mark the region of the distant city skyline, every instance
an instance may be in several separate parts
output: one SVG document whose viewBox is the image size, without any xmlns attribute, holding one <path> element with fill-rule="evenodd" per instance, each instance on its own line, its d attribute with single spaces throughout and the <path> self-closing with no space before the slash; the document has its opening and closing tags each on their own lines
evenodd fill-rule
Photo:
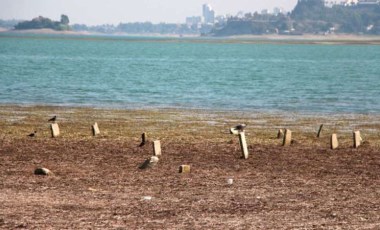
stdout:
<svg viewBox="0 0 380 230">
<path fill-rule="evenodd" d="M 0 19 L 12 19 L 29 20 L 38 16 L 42 16 L 50 18 L 54 20 L 59 20 L 61 14 L 65 14 L 69 16 L 70 20 L 70 24 L 85 24 L 89 25 L 112 24 L 117 24 L 121 22 L 142 22 L 149 21 L 155 23 L 165 22 L 170 23 L 184 23 L 186 17 L 193 16 L 202 16 L 202 4 L 210 4 L 215 11 L 215 15 L 236 15 L 239 11 L 248 12 L 261 12 L 264 8 L 272 11 L 274 7 L 278 7 L 283 8 L 287 11 L 292 10 L 296 4 L 298 0 L 269 0 L 265 1 L 259 0 L 193 0 L 189 1 L 181 0 L 162 0 L 158 1 L 148 0 L 139 0 L 138 2 L 130 0 L 109 0 L 107 1 L 97 0 L 5 0 L 0 0 Z"/>
</svg>

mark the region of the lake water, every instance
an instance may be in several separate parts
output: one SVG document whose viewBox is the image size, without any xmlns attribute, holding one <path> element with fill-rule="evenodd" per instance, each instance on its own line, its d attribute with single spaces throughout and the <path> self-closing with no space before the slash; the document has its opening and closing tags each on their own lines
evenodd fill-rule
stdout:
<svg viewBox="0 0 380 230">
<path fill-rule="evenodd" d="M 286 111 L 302 113 L 380 113 L 380 46 L 369 45 L 301 45 L 225 43 L 210 39 L 160 39 L 88 36 L 18 36 L 0 35 L 0 104 L 79 106 L 122 108 L 173 108 L 271 112 L 279 112 Z"/>
</svg>

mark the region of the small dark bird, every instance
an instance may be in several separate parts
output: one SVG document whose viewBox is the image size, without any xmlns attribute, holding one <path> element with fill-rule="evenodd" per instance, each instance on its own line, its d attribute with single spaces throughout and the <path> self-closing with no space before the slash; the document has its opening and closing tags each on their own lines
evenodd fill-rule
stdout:
<svg viewBox="0 0 380 230">
<path fill-rule="evenodd" d="M 47 121 L 50 121 L 55 122 L 57 118 L 57 116 L 56 116 L 52 117 L 52 118 Z"/>
<path fill-rule="evenodd" d="M 239 131 L 242 132 L 243 132 L 247 125 L 245 124 L 240 124 L 236 126 L 235 127 L 234 129 Z"/>
<path fill-rule="evenodd" d="M 31 133 L 28 135 L 27 136 L 31 137 L 35 137 L 37 132 L 38 131 L 33 131 L 35 132 Z"/>
</svg>

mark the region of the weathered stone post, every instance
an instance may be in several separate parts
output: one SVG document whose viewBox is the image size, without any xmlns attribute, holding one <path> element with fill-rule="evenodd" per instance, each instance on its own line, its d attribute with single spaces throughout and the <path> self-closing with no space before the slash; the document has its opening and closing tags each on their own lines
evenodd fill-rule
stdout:
<svg viewBox="0 0 380 230">
<path fill-rule="evenodd" d="M 100 132 L 97 122 L 95 122 L 93 126 L 92 124 L 92 128 L 93 136 L 99 135 L 100 133 Z"/>
<path fill-rule="evenodd" d="M 321 124 L 317 134 L 317 138 L 320 138 L 321 136 L 322 131 L 323 127 L 323 124 Z"/>
<path fill-rule="evenodd" d="M 285 131 L 283 141 L 283 146 L 289 146 L 291 144 L 292 138 L 292 134 L 291 130 L 287 129 L 285 129 Z"/>
<path fill-rule="evenodd" d="M 249 154 L 248 151 L 245 135 L 245 132 L 239 132 L 239 140 L 241 148 L 242 154 L 242 158 L 247 159 Z"/>
<path fill-rule="evenodd" d="M 60 134 L 60 132 L 59 127 L 57 123 L 54 123 L 50 125 L 52 137 L 54 138 L 59 136 Z"/>
<path fill-rule="evenodd" d="M 154 156 L 161 156 L 161 145 L 159 140 L 157 140 L 153 142 L 153 150 Z"/>
<path fill-rule="evenodd" d="M 360 131 L 354 131 L 353 136 L 353 140 L 354 144 L 353 146 L 354 148 L 358 148 L 361 144 L 362 139 L 361 136 Z"/>
<path fill-rule="evenodd" d="M 283 129 L 279 129 L 277 134 L 277 138 L 280 139 L 283 137 L 284 133 Z"/>
<path fill-rule="evenodd" d="M 331 139 L 330 144 L 332 150 L 336 149 L 337 147 L 338 149 L 339 143 L 337 137 L 337 133 L 336 135 L 335 133 L 331 135 Z"/>
</svg>

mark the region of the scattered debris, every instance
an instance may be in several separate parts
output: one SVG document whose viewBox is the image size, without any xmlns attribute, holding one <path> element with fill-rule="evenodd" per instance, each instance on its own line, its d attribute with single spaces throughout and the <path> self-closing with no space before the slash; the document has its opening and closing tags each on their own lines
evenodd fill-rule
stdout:
<svg viewBox="0 0 380 230">
<path fill-rule="evenodd" d="M 151 157 L 144 162 L 139 168 L 140 169 L 145 169 L 154 167 L 157 163 L 158 163 L 159 159 L 157 156 L 153 156 Z"/>
<path fill-rule="evenodd" d="M 45 168 L 36 168 L 34 172 L 35 175 L 44 175 L 49 176 L 54 174 L 49 170 L 50 169 Z"/>
<path fill-rule="evenodd" d="M 28 135 L 26 136 L 32 137 L 36 137 L 36 135 L 37 131 L 33 131 L 35 132 L 31 133 Z"/>
</svg>

